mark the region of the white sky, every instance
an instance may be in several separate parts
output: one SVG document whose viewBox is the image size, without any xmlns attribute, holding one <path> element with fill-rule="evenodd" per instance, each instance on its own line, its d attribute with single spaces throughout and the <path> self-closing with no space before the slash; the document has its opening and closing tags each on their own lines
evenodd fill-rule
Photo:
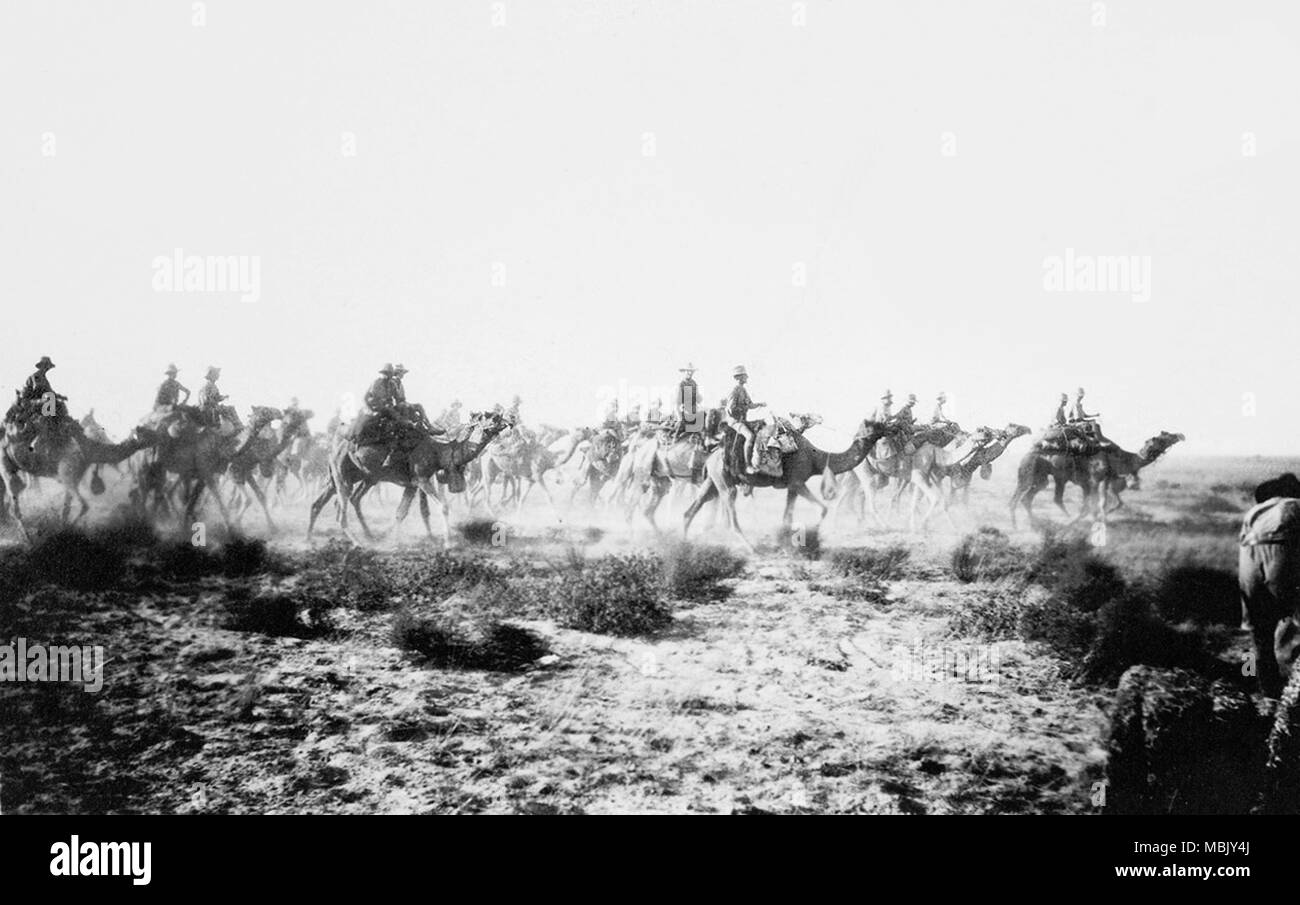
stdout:
<svg viewBox="0 0 1300 905">
<path fill-rule="evenodd" d="M 297 396 L 326 417 L 347 391 L 359 398 L 381 362 L 404 361 L 409 395 L 435 412 L 456 396 L 475 408 L 523 395 L 525 418 L 571 424 L 595 420 L 601 386 L 672 385 L 689 358 L 709 402 L 725 394 L 732 365 L 747 364 L 754 397 L 784 409 L 821 411 L 842 440 L 886 388 L 919 394 L 925 416 L 941 388 L 962 423 L 1045 423 L 1060 392 L 1084 384 L 1108 434 L 1131 448 L 1161 428 L 1186 432 L 1188 453 L 1300 452 L 1295 356 L 1300 140 L 1300 4 L 1106 1 L 1101 28 L 1092 2 L 807 2 L 804 27 L 789 0 L 730 2 L 208 2 L 202 28 L 189 2 L 4 2 L 0 10 L 0 301 L 4 314 L 0 393 L 19 385 L 42 353 L 55 358 L 54 386 L 119 434 L 144 415 L 169 360 L 193 390 L 210 362 L 240 410 Z M 1079 255 L 1151 255 L 1151 301 L 1136 304 L 1127 294 L 1044 292 L 1043 260 L 1070 247 Z M 258 255 L 262 296 L 154 293 L 152 260 L 180 246 L 192 255 Z M 343 155 L 343 132 L 356 135 L 356 156 Z M 943 155 L 943 133 L 955 135 L 956 156 Z M 1245 132 L 1254 133 L 1256 156 L 1242 154 Z M 808 285 L 791 284 L 802 261 Z"/>
</svg>

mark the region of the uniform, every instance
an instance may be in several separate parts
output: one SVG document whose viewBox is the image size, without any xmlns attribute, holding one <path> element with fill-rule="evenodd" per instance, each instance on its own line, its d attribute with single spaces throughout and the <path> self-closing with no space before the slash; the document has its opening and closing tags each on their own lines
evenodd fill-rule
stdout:
<svg viewBox="0 0 1300 905">
<path fill-rule="evenodd" d="M 1244 620 L 1251 630 L 1256 657 L 1257 674 L 1263 694 L 1278 697 L 1300 649 L 1300 499 L 1276 496 L 1253 507 L 1244 516 L 1239 541 L 1238 581 Z"/>
<path fill-rule="evenodd" d="M 191 392 L 172 376 L 168 376 L 166 380 L 159 386 L 155 400 L 155 408 L 170 408 L 182 403 L 181 396 L 182 392 L 187 401 Z"/>
<path fill-rule="evenodd" d="M 755 434 L 746 422 L 750 409 L 756 407 L 743 383 L 738 382 L 726 399 L 724 405 L 724 417 L 728 424 L 739 434 L 744 437 L 744 455 L 747 468 L 750 472 L 754 472 L 753 457 Z M 736 377 L 747 376 L 743 368 L 736 368 Z"/>
</svg>

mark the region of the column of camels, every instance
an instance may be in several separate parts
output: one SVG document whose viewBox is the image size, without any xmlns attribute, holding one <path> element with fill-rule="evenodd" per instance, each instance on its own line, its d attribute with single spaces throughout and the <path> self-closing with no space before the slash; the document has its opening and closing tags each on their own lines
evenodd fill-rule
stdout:
<svg viewBox="0 0 1300 905">
<path fill-rule="evenodd" d="M 817 448 L 804 434 L 821 419 L 809 415 L 780 419 L 787 429 L 778 468 L 756 473 L 746 462 L 743 437 L 716 408 L 702 413 L 699 430 L 686 431 L 671 421 L 612 421 L 569 429 L 544 424 L 533 430 L 519 418 L 515 407 L 474 413 L 463 423 L 446 424 L 448 412 L 435 421 L 437 427 L 404 444 L 356 437 L 337 416 L 324 433 L 309 430 L 310 410 L 253 405 L 246 423 L 213 425 L 195 417 L 147 418 L 122 442 L 112 443 L 90 415 L 77 425 L 60 424 L 35 444 L 28 427 L 7 415 L 0 438 L 0 522 L 15 521 L 24 538 L 29 538 L 21 498 L 32 481 L 53 478 L 63 488 L 62 522 L 75 524 L 90 510 L 81 485 L 90 471 L 92 495 L 103 491 L 100 466 L 117 466 L 131 503 L 152 516 L 193 525 L 209 500 L 227 526 L 236 527 L 257 502 L 269 530 L 276 531 L 271 509 L 311 497 L 308 536 L 332 499 L 341 531 L 355 542 L 348 516 L 350 509 L 367 538 L 374 538 L 360 505 L 370 490 L 387 483 L 402 489 L 392 530 L 399 526 L 418 497 L 424 528 L 432 540 L 430 499 L 441 514 L 441 542 L 450 544 L 450 502 L 454 495 L 494 517 L 502 510 L 520 511 L 537 486 L 560 519 L 578 502 L 621 510 L 630 526 L 640 517 L 658 532 L 657 511 L 675 488 L 694 495 L 682 515 L 681 530 L 686 535 L 702 508 L 715 501 L 730 530 L 748 546 L 736 513 L 737 494 L 767 487 L 786 492 L 782 529 L 790 531 L 798 499 L 814 507 L 817 525 L 828 516 L 856 515 L 857 524 L 888 528 L 883 512 L 906 515 L 908 530 L 926 530 L 937 515 L 956 531 L 951 508 L 966 501 L 975 476 L 990 478 L 994 462 L 1031 429 L 1016 423 L 967 431 L 955 427 L 938 437 L 888 418 L 861 420 L 847 449 L 834 453 Z M 1083 502 L 1074 518 L 1100 519 L 1124 504 L 1120 494 L 1184 435 L 1160 430 L 1132 453 L 1112 443 L 1087 451 L 1049 449 L 1036 441 L 1022 456 L 1009 509 L 1013 527 L 1021 507 L 1034 525 L 1033 498 L 1051 482 L 1056 505 L 1068 516 L 1062 496 L 1068 483 L 1082 488 Z M 556 501 L 559 482 L 569 485 Z M 816 477 L 820 496 L 808 486 Z"/>
</svg>

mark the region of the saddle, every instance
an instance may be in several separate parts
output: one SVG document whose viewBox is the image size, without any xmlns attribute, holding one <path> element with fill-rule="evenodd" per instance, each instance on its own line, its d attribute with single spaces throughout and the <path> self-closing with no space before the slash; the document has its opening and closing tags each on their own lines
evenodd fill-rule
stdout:
<svg viewBox="0 0 1300 905">
<path fill-rule="evenodd" d="M 961 430 L 957 424 L 952 422 L 920 426 L 912 434 L 909 439 L 915 448 L 927 443 L 940 448 L 945 447 L 961 434 Z"/>
<path fill-rule="evenodd" d="M 778 478 L 783 476 L 782 459 L 784 454 L 779 446 L 770 446 L 762 439 L 766 421 L 746 421 L 747 426 L 755 433 L 755 443 L 754 448 L 759 457 L 758 473 Z M 749 464 L 745 456 L 745 438 L 733 429 L 728 428 L 725 432 L 725 462 L 731 473 L 737 476 L 743 476 L 747 474 Z"/>
<path fill-rule="evenodd" d="M 1039 452 L 1052 453 L 1060 453 L 1083 456 L 1090 456 L 1109 448 L 1112 444 L 1100 436 L 1100 430 L 1094 422 L 1077 422 L 1064 425 L 1050 426 L 1036 445 Z"/>
</svg>

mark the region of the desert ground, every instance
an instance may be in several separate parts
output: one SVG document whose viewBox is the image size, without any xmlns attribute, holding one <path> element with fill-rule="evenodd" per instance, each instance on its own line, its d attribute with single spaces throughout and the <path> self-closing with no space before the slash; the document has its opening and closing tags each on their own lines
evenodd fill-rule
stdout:
<svg viewBox="0 0 1300 905">
<path fill-rule="evenodd" d="M 1258 458 L 1199 458 L 1178 448 L 1150 468 L 1110 521 L 1104 547 L 1072 533 L 1044 493 L 1035 508 L 1056 530 L 1011 529 L 1007 508 L 1022 441 L 946 520 L 911 534 L 897 515 L 886 530 L 835 512 L 794 546 L 777 534 L 785 494 L 762 489 L 737 504 L 755 554 L 701 521 L 686 544 L 679 540 L 681 497 L 664 506 L 661 535 L 611 509 L 558 506 L 534 492 L 523 511 L 488 516 L 453 500 L 454 545 L 447 553 L 424 537 L 417 512 L 383 540 L 356 548 L 342 537 L 328 508 L 311 543 L 305 539 L 307 500 L 296 498 L 277 510 L 275 533 L 252 511 L 236 535 L 213 525 L 202 548 L 177 525 L 148 526 L 130 518 L 112 471 L 83 531 L 60 531 L 52 486 L 26 501 L 41 523 L 29 548 L 9 524 L 0 535 L 0 638 L 104 647 L 104 688 L 96 694 L 66 684 L 0 682 L 0 810 L 7 813 L 637 813 L 1095 814 L 1105 810 L 1107 720 L 1119 669 L 1164 656 L 1158 643 L 1100 650 L 1091 604 L 1063 629 L 1054 619 L 1094 580 L 1149 588 L 1160 625 L 1231 668 L 1249 647 L 1234 608 L 1235 534 L 1252 485 L 1300 462 Z M 1080 559 L 1085 580 L 1066 586 L 1041 567 L 1051 543 L 1058 561 Z M 389 529 L 397 493 L 367 499 L 372 527 Z M 816 515 L 801 501 L 796 519 Z"/>
</svg>

